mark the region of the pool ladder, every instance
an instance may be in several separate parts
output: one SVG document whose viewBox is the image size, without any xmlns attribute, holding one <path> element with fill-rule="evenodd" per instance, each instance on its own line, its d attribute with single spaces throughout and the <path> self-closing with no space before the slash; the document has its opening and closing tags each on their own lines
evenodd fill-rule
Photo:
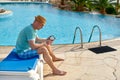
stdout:
<svg viewBox="0 0 120 80">
<path fill-rule="evenodd" d="M 72 43 L 74 44 L 76 36 L 76 33 L 78 29 L 80 33 L 80 38 L 81 42 L 80 42 L 81 44 L 81 48 L 83 48 L 83 43 L 82 30 L 79 28 L 81 27 L 76 27 L 74 34 L 73 41 Z"/>
<path fill-rule="evenodd" d="M 102 35 L 101 30 L 98 25 L 95 25 L 95 27 L 94 25 L 90 35 L 88 42 L 89 43 L 92 37 L 94 29 L 97 28 L 98 28 L 99 32 L 99 45 L 101 48 L 101 41 Z M 74 44 L 76 36 L 76 33 L 78 29 L 80 33 L 80 37 L 81 43 L 80 41 L 81 45 L 81 48 L 83 48 L 83 43 L 82 30 L 81 31 L 80 27 L 76 27 L 74 34 L 73 41 L 72 43 Z"/>
<path fill-rule="evenodd" d="M 102 35 L 101 30 L 98 25 L 97 25 L 93 26 L 93 28 L 91 34 L 89 38 L 89 42 L 88 40 L 89 43 L 92 37 L 93 33 L 93 32 L 95 28 L 98 28 L 99 32 L 99 46 L 101 46 L 101 41 Z"/>
</svg>

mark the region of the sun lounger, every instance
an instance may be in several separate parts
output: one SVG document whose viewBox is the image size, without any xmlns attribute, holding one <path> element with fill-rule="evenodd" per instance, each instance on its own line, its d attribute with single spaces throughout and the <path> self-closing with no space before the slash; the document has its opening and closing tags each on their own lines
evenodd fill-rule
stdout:
<svg viewBox="0 0 120 80">
<path fill-rule="evenodd" d="M 12 50 L 10 54 L 4 59 L 0 62 L 0 80 L 43 80 L 43 64 L 42 55 L 34 57 L 35 58 L 24 60 L 22 60 L 18 58 L 14 50 Z"/>
</svg>

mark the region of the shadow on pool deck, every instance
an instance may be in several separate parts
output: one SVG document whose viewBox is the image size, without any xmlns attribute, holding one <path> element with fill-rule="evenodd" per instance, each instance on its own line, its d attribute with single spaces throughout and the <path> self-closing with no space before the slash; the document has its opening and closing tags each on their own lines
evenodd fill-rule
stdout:
<svg viewBox="0 0 120 80">
<path fill-rule="evenodd" d="M 120 67 L 119 69 L 120 63 L 120 39 L 116 39 L 112 40 L 104 41 L 102 43 L 102 46 L 109 46 L 117 50 L 116 51 L 106 52 L 104 53 L 106 54 L 97 54 L 87 49 L 89 48 L 93 48 L 98 47 L 98 42 L 90 43 L 85 43 L 83 49 L 80 48 L 80 44 L 70 45 L 53 45 L 53 51 L 55 52 L 56 56 L 58 56 L 65 59 L 64 61 L 54 62 L 54 63 L 59 69 L 67 71 L 67 74 L 64 76 L 60 76 L 54 75 L 53 76 L 50 68 L 45 62 L 44 67 L 44 80 L 62 80 L 60 79 L 67 80 L 120 80 Z M 13 46 L 7 46 L 9 47 L 1 46 L 0 49 L 0 59 L 3 58 L 12 50 Z"/>
</svg>

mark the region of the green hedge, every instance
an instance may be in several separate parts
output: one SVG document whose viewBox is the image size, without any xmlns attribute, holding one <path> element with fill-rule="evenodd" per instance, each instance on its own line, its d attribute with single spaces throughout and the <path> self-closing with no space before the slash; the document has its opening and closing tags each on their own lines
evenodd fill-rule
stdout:
<svg viewBox="0 0 120 80">
<path fill-rule="evenodd" d="M 109 14 L 116 14 L 116 10 L 115 9 L 112 5 L 106 8 L 106 13 Z"/>
</svg>

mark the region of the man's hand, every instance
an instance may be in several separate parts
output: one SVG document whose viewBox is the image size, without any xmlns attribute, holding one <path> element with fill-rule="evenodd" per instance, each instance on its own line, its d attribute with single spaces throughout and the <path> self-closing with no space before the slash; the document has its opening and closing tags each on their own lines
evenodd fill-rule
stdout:
<svg viewBox="0 0 120 80">
<path fill-rule="evenodd" d="M 47 39 L 46 42 L 47 45 L 51 45 L 53 41 L 54 40 Z"/>
</svg>

